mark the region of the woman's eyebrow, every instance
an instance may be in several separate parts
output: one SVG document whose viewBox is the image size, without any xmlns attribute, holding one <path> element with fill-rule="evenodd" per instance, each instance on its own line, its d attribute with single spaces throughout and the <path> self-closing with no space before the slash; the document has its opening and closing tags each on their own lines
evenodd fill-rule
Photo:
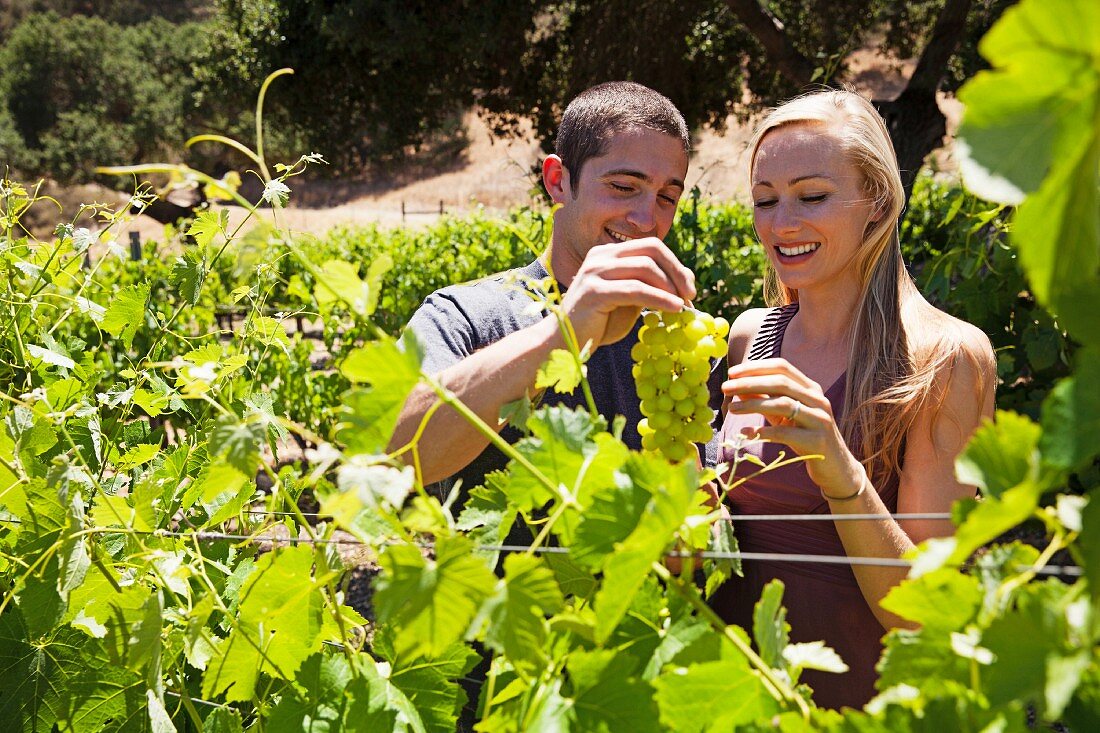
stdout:
<svg viewBox="0 0 1100 733">
<path fill-rule="evenodd" d="M 794 185 L 802 181 L 810 179 L 824 179 L 831 180 L 832 177 L 824 173 L 811 173 L 813 174 L 802 175 L 789 180 L 788 185 Z M 775 187 L 773 184 L 765 180 L 761 180 L 753 183 L 753 185 L 765 186 L 773 188 Z"/>
</svg>

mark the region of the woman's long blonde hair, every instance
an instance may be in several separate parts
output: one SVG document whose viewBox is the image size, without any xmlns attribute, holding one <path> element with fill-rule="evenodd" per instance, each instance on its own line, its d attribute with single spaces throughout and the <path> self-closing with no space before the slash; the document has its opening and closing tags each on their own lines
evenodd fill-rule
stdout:
<svg viewBox="0 0 1100 733">
<path fill-rule="evenodd" d="M 852 264 L 857 270 L 861 290 L 850 331 L 844 415 L 839 427 L 850 448 L 860 457 L 873 484 L 899 472 L 906 435 L 919 411 L 932 400 L 938 406 L 942 404 L 943 390 L 934 388 L 936 374 L 952 360 L 959 342 L 948 326 L 935 343 L 914 347 L 909 343 L 913 330 L 903 312 L 903 298 L 917 291 L 902 261 L 897 225 L 905 202 L 904 188 L 890 137 L 883 120 L 869 102 L 854 92 L 831 90 L 798 97 L 769 112 L 758 126 L 752 142 L 751 168 L 763 138 L 774 129 L 799 124 L 822 126 L 840 143 L 847 157 L 862 173 L 865 193 L 874 203 L 879 217 L 870 223 Z M 774 269 L 769 266 L 765 279 L 765 297 L 770 306 L 798 302 L 798 292 L 781 284 Z"/>
</svg>

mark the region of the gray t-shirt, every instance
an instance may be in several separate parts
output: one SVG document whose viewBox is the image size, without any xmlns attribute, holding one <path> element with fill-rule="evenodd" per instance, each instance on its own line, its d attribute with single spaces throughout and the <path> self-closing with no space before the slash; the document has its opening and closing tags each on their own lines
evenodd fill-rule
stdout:
<svg viewBox="0 0 1100 733">
<path fill-rule="evenodd" d="M 544 279 L 548 273 L 537 259 L 529 265 L 472 282 L 446 287 L 431 294 L 416 312 L 407 326 L 415 335 L 424 355 L 422 366 L 427 373 L 437 373 L 510 334 L 535 324 L 546 315 L 532 308 L 533 299 L 522 288 L 526 279 Z M 610 422 L 618 414 L 626 418 L 622 439 L 632 449 L 641 449 L 637 426 L 642 417 L 631 371 L 632 362 L 630 352 L 638 337 L 639 321 L 623 340 L 595 349 L 587 363 L 587 377 L 597 409 Z M 447 488 L 456 479 L 461 478 L 465 491 L 480 485 L 488 472 L 505 467 L 507 460 L 498 449 L 489 445 L 474 461 L 450 478 L 441 489 Z M 540 405 L 585 406 L 584 392 L 579 386 L 572 394 L 561 394 L 549 389 L 544 392 Z M 712 408 L 718 409 L 721 401 L 720 385 L 725 374 L 724 359 L 712 371 L 710 382 Z M 511 443 L 520 437 L 519 431 L 507 425 L 500 434 Z M 715 452 L 713 441 L 706 451 L 707 463 L 713 465 Z"/>
</svg>

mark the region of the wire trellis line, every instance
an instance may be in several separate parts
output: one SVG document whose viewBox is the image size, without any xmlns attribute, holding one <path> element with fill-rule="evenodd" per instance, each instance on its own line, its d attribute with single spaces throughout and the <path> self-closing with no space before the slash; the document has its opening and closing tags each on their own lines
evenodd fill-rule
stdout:
<svg viewBox="0 0 1100 733">
<path fill-rule="evenodd" d="M 720 560 L 736 560 L 892 567 L 909 568 L 915 561 L 899 558 L 864 557 L 858 556 L 781 553 L 697 551 L 684 551 L 670 550 L 665 556 L 672 557 Z M 124 533 L 147 536 L 188 538 L 203 542 L 216 541 L 248 542 L 255 544 L 291 544 L 338 545 L 372 547 L 370 543 L 353 538 L 319 538 L 254 534 L 248 535 L 201 531 L 152 530 L 148 531 L 126 530 Z M 474 551 L 513 554 L 533 552 L 537 554 L 568 554 L 571 548 L 556 546 L 542 546 L 534 548 L 524 545 L 503 545 L 476 545 Z M 1023 566 L 1019 569 L 1045 576 L 1081 577 L 1083 572 L 1080 566 Z M 880 515 L 844 515 L 851 517 L 877 517 Z M 112 532 L 111 528 L 103 528 L 101 533 L 108 534 Z M 430 548 L 432 543 L 422 543 L 421 547 Z M 17 520 L 0 519 L 12 523 L 22 523 Z M 399 544 L 393 541 L 384 544 Z M 917 517 L 926 518 L 924 513 Z M 774 515 L 785 517 L 790 515 Z"/>
<path fill-rule="evenodd" d="M 735 522 L 750 521 L 863 521 L 912 520 L 950 520 L 953 516 L 948 512 L 926 512 L 922 513 L 893 513 L 827 514 L 732 514 L 722 518 Z M 256 510 L 245 510 L 247 514 L 263 516 L 296 516 L 291 512 Z M 320 519 L 333 519 L 332 515 L 317 513 L 301 513 L 305 517 L 312 517 Z"/>
</svg>

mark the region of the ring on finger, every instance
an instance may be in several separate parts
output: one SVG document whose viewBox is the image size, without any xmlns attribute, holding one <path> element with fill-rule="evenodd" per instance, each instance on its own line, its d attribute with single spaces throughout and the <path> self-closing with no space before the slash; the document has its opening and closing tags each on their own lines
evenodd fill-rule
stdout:
<svg viewBox="0 0 1100 733">
<path fill-rule="evenodd" d="M 799 401 L 794 401 L 794 404 L 792 412 L 788 419 L 792 422 L 794 422 L 800 412 L 802 405 Z"/>
</svg>

